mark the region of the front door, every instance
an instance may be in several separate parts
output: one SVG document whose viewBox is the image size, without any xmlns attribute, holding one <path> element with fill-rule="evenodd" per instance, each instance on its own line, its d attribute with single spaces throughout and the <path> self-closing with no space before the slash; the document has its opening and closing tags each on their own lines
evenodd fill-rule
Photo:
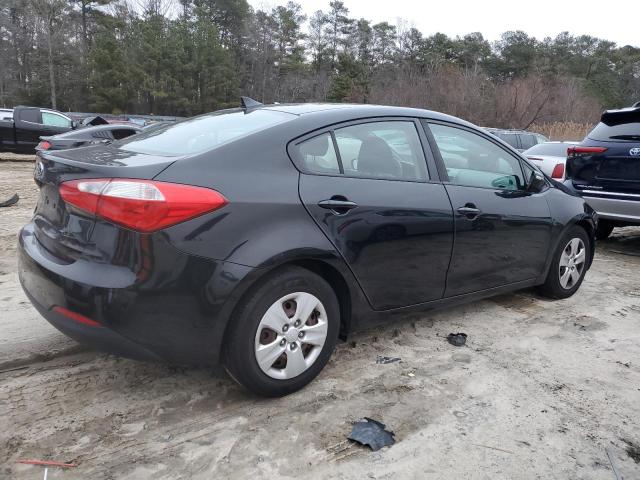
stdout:
<svg viewBox="0 0 640 480">
<path fill-rule="evenodd" d="M 301 198 L 308 211 L 348 264 L 374 308 L 380 310 L 415 304 L 442 298 L 453 241 L 453 217 L 450 203 L 443 184 L 430 182 L 423 149 L 424 133 L 420 131 L 420 125 L 412 120 L 388 120 L 357 123 L 304 139 L 293 148 L 293 154 L 302 171 L 299 188 Z"/>
<path fill-rule="evenodd" d="M 437 152 L 449 178 L 445 185 L 451 201 L 455 218 L 455 238 L 452 259 L 447 280 L 445 298 L 533 279 L 542 274 L 550 246 L 552 222 L 549 208 L 545 197 L 548 192 L 532 193 L 527 191 L 520 159 L 496 142 L 472 131 L 444 124 L 430 123 L 429 126 L 437 147 Z"/>
</svg>

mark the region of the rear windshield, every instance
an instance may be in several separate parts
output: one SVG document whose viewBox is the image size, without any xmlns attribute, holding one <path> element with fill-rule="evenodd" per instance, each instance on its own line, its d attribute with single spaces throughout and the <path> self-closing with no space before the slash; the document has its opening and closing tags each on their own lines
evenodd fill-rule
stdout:
<svg viewBox="0 0 640 480">
<path fill-rule="evenodd" d="M 628 123 L 624 123 L 608 125 L 604 123 L 600 123 L 588 134 L 588 138 L 593 140 L 608 141 L 640 141 L 640 122 L 630 122 Z"/>
<path fill-rule="evenodd" d="M 128 151 L 147 154 L 154 154 L 166 156 L 179 156 L 197 154 L 214 148 L 222 144 L 229 142 L 289 120 L 296 117 L 291 114 L 277 111 L 260 109 L 246 113 L 241 110 L 227 110 L 195 117 L 176 123 L 166 124 L 150 130 L 144 130 L 137 135 L 114 143 L 120 148 Z"/>
<path fill-rule="evenodd" d="M 535 155 L 552 156 L 567 157 L 567 149 L 573 144 L 561 143 L 541 143 L 536 145 L 535 145 L 524 152 L 525 155 Z"/>
</svg>

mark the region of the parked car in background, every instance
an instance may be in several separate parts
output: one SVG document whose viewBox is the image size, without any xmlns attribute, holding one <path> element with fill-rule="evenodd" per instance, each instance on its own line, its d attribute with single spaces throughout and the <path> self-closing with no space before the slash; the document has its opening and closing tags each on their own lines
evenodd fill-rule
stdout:
<svg viewBox="0 0 640 480">
<path fill-rule="evenodd" d="M 579 143 L 577 142 L 557 141 L 540 143 L 522 152 L 529 160 L 540 168 L 545 174 L 554 179 L 561 181 L 565 179 L 565 167 L 567 156 L 567 149 Z"/>
<path fill-rule="evenodd" d="M 108 145 L 38 153 L 34 176 L 41 193 L 32 219 L 19 234 L 19 277 L 30 301 L 47 320 L 69 336 L 117 354 L 184 364 L 223 363 L 234 379 L 258 394 L 277 397 L 300 389 L 318 375 L 331 356 L 339 336 L 414 312 L 449 306 L 531 286 L 550 298 L 566 298 L 577 292 L 594 256 L 594 212 L 579 195 L 570 195 L 493 136 L 463 120 L 435 112 L 410 108 L 338 104 L 264 105 L 245 99 L 245 108 L 222 111 L 156 127 Z"/>
<path fill-rule="evenodd" d="M 597 238 L 603 239 L 609 236 L 614 227 L 640 225 L 640 104 L 629 108 L 605 111 L 601 117 L 600 123 L 593 129 L 581 143 L 568 149 L 567 170 L 566 176 L 570 187 L 578 191 L 599 215 Z"/>
<path fill-rule="evenodd" d="M 109 143 L 115 140 L 123 139 L 142 131 L 142 128 L 131 124 L 121 124 L 111 123 L 106 125 L 102 125 L 75 130 L 53 136 L 46 136 L 40 137 L 40 143 L 36 146 L 36 151 L 57 150 L 82 147 L 84 146 Z"/>
<path fill-rule="evenodd" d="M 7 150 L 21 152 L 32 151 L 39 142 L 42 135 L 54 135 L 72 130 L 78 126 L 69 117 L 57 111 L 35 107 L 18 106 L 12 110 L 11 118 L 0 115 L 0 150 Z"/>
<path fill-rule="evenodd" d="M 491 128 L 485 128 L 485 130 L 496 136 L 520 152 L 524 151 L 539 143 L 548 142 L 548 138 L 541 134 L 522 130 L 511 130 Z"/>
<path fill-rule="evenodd" d="M 0 121 L 11 121 L 13 118 L 13 109 L 0 108 Z"/>
</svg>

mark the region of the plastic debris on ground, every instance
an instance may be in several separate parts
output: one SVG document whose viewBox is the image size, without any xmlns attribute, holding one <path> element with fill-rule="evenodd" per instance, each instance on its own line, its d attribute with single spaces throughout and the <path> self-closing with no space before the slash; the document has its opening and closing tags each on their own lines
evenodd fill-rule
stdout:
<svg viewBox="0 0 640 480">
<path fill-rule="evenodd" d="M 373 452 L 379 450 L 385 446 L 392 446 L 395 442 L 394 433 L 386 430 L 386 425 L 383 424 L 375 420 L 365 417 L 363 421 L 360 421 L 354 424 L 351 432 L 347 438 L 349 439 L 370 447 Z"/>
<path fill-rule="evenodd" d="M 464 346 L 466 343 L 467 338 L 467 334 L 463 333 L 450 333 L 447 337 L 447 341 L 452 345 L 459 347 Z"/>
<path fill-rule="evenodd" d="M 401 362 L 401 358 L 397 357 L 377 356 L 376 360 L 376 364 L 388 364 L 392 363 Z"/>
<path fill-rule="evenodd" d="M 19 201 L 19 196 L 16 192 L 13 196 L 6 200 L 0 201 L 0 207 L 7 207 L 11 206 L 15 204 Z"/>
</svg>

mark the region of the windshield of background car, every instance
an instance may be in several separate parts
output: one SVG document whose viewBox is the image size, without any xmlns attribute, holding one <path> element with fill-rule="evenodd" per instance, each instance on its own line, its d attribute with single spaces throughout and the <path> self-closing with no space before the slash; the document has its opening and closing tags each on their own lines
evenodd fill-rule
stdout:
<svg viewBox="0 0 640 480">
<path fill-rule="evenodd" d="M 229 110 L 203 115 L 178 122 L 166 124 L 150 130 L 144 130 L 135 136 L 113 143 L 120 148 L 131 152 L 169 156 L 191 155 L 207 151 L 226 143 L 290 120 L 296 117 L 291 114 L 277 111 L 260 109 L 246 113 L 241 110 Z"/>
<path fill-rule="evenodd" d="M 567 149 L 574 144 L 562 143 L 541 143 L 536 145 L 535 145 L 524 152 L 524 155 L 535 155 L 550 156 L 567 157 Z"/>
<path fill-rule="evenodd" d="M 601 122 L 588 134 L 588 139 L 603 141 L 640 141 L 640 122 L 633 122 L 608 125 Z"/>
</svg>

